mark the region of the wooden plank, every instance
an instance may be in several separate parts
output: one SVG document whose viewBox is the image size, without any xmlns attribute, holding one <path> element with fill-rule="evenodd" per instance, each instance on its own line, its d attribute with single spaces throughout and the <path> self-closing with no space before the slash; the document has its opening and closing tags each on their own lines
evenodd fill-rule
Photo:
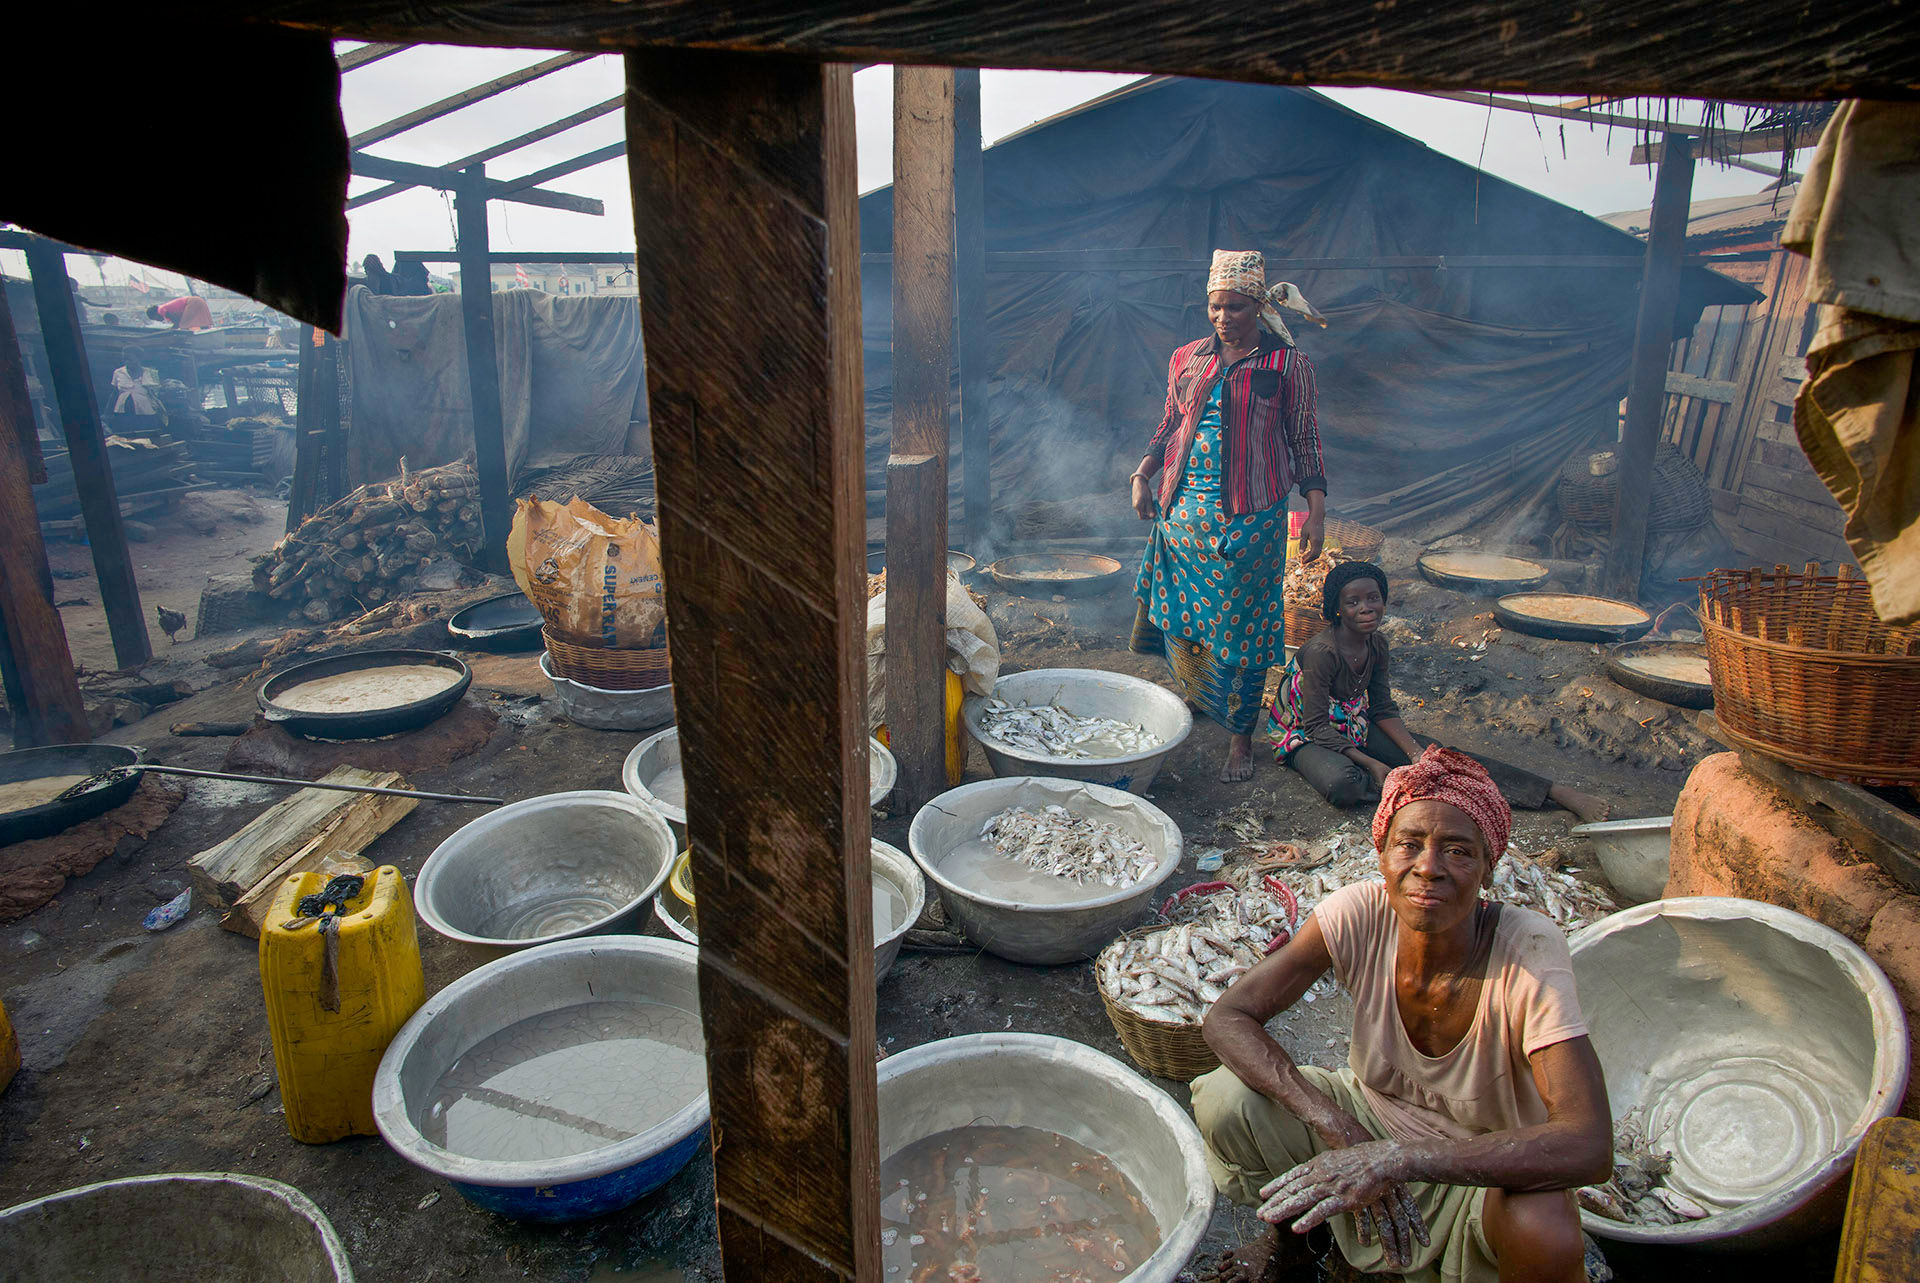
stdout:
<svg viewBox="0 0 1920 1283">
<path fill-rule="evenodd" d="M 621 109 L 624 98 L 617 96 L 454 161 L 440 168 L 456 172 L 475 164 L 482 164 Z M 350 211 L 413 188 L 416 184 L 399 182 L 347 199 L 346 208 Z"/>
<path fill-rule="evenodd" d="M 378 818 L 391 815 L 387 828 L 409 811 L 416 800 L 318 789 L 300 789 L 262 813 L 235 834 L 194 856 L 189 863 L 189 878 L 199 901 L 231 907 L 309 844 L 345 827 L 351 835 L 362 835 Z M 400 774 L 342 766 L 321 777 L 325 782 L 387 787 L 407 787 Z M 376 804 L 406 802 L 403 810 Z"/>
<path fill-rule="evenodd" d="M 1638 600 L 1644 555 L 1653 463 L 1665 400 L 1664 389 L 1678 297 L 1693 170 L 1690 139 L 1669 134 L 1669 157 L 1657 172 L 1630 374 L 1626 422 L 1620 447 L 1614 515 L 1602 580 L 1604 591 L 1624 600 Z"/>
<path fill-rule="evenodd" d="M 1809 502 L 1821 508 L 1830 507 L 1836 517 L 1844 515 L 1831 493 L 1801 455 L 1785 466 L 1755 458 L 1748 462 L 1745 494 L 1758 488 Z"/>
<path fill-rule="evenodd" d="M 1736 396 L 1736 385 L 1730 380 L 1714 380 L 1695 376 L 1680 372 L 1670 372 L 1666 375 L 1665 390 L 1670 394 L 1730 404 Z"/>
<path fill-rule="evenodd" d="M 512 194 L 617 158 L 625 157 L 627 144 L 622 140 L 547 167 L 516 179 L 502 180 L 504 192 L 496 198 L 503 199 Z"/>
<path fill-rule="evenodd" d="M 361 853 L 418 806 L 418 799 L 365 794 L 352 796 L 357 802 L 333 818 L 315 834 L 238 898 L 221 920 L 222 928 L 257 940 L 278 891 L 288 877 L 307 871 L 366 872 L 374 868 L 372 861 L 361 859 Z M 406 787 L 400 776 L 389 772 L 391 782 L 382 781 L 382 786 Z"/>
<path fill-rule="evenodd" d="M 1766 779 L 1798 803 L 1802 813 L 1866 856 L 1909 891 L 1920 891 L 1920 818 L 1878 794 L 1859 786 L 1812 775 L 1753 750 L 1742 748 L 1737 751 L 1746 770 Z"/>
<path fill-rule="evenodd" d="M 979 71 L 971 68 L 955 72 L 954 153 L 955 267 L 955 316 L 960 383 L 963 503 L 967 550 L 984 562 L 990 552 L 992 496 L 989 385 L 990 338 L 986 284 L 986 241 Z"/>
<path fill-rule="evenodd" d="M 1807 560 L 1806 553 L 1812 553 L 1817 559 L 1851 561 L 1853 556 L 1838 532 L 1814 526 L 1798 515 L 1784 512 L 1754 498 L 1773 498 L 1770 493 L 1755 489 L 1743 498 L 1742 506 L 1735 518 L 1735 523 L 1741 528 L 1800 550 L 1804 554 L 1783 559 L 1789 565 Z"/>
<path fill-rule="evenodd" d="M 1712 505 L 1716 512 L 1727 515 L 1731 515 L 1738 510 L 1740 503 L 1740 497 L 1736 494 L 1718 487 L 1709 487 L 1710 498 Z"/>
<path fill-rule="evenodd" d="M 460 177 L 438 168 L 391 160 L 356 151 L 351 156 L 352 170 L 358 176 L 404 182 L 445 191 L 458 191 L 463 183 Z M 507 184 L 489 180 L 486 189 L 487 198 L 598 216 L 604 213 L 604 203 L 597 199 L 530 187 L 510 190 Z"/>
<path fill-rule="evenodd" d="M 403 51 L 408 46 L 397 43 L 369 43 L 339 54 L 336 59 L 342 74 L 371 64 Z"/>
<path fill-rule="evenodd" d="M 1709 141 L 1703 140 L 1701 145 L 1716 155 L 1747 155 L 1779 152 L 1790 145 L 1796 149 L 1809 148 L 1818 140 L 1820 130 L 1816 125 L 1792 130 L 1777 128 L 1714 134 Z M 1637 143 L 1631 151 L 1629 163 L 1633 165 L 1658 164 L 1665 155 L 1663 143 Z"/>
<path fill-rule="evenodd" d="M 302 326 L 296 387 L 295 438 L 295 456 L 286 517 L 286 533 L 292 533 L 304 519 L 316 510 L 320 484 L 321 452 L 324 436 L 324 413 L 320 407 L 317 380 L 319 361 L 317 347 L 326 338 L 326 332 L 313 326 Z"/>
<path fill-rule="evenodd" d="M 1760 423 L 1774 417 L 1763 391 L 1770 383 L 1778 364 L 1791 350 L 1798 354 L 1800 335 L 1809 306 L 1803 296 L 1810 260 L 1784 251 L 1778 256 L 1779 272 L 1775 278 L 1764 348 L 1759 352 L 1751 379 L 1742 401 L 1743 437 L 1750 443 Z M 1736 470 L 1728 477 L 1729 488 L 1740 490 L 1751 450 L 1745 450 L 1736 461 Z"/>
<path fill-rule="evenodd" d="M 501 76 L 431 103 L 349 137 L 349 148 L 357 150 L 390 138 L 413 128 L 586 60 L 587 54 L 567 53 Z"/>
<path fill-rule="evenodd" d="M 506 544 L 513 512 L 506 452 L 495 333 L 484 164 L 463 170 L 465 182 L 454 198 L 461 278 L 460 288 L 469 391 L 472 410 L 476 470 L 480 488 L 483 545 L 479 560 L 496 574 L 506 570 Z"/>
<path fill-rule="evenodd" d="M 61 245 L 36 237 L 25 248 L 40 326 L 98 583 L 118 667 L 127 669 L 148 661 L 152 652 L 105 443 L 81 334 L 79 318 Z"/>
<path fill-rule="evenodd" d="M 1838 536 L 1844 528 L 1845 514 L 1829 496 L 1823 493 L 1817 500 L 1769 488 L 1754 478 L 1754 474 L 1779 472 L 1764 465 L 1749 463 L 1749 481 L 1741 491 L 1744 503 L 1765 507 L 1804 523 L 1812 529 Z"/>
<path fill-rule="evenodd" d="M 1572 7 L 1545 9 L 1530 0 L 1480 0 L 1468 10 L 1426 5 L 1354 5 L 1342 0 L 1304 0 L 1250 12 L 1240 7 L 1199 8 L 1173 16 L 1162 3 L 1133 3 L 1099 12 L 1002 1 L 916 0 L 880 8 L 848 2 L 717 7 L 703 0 L 588 0 L 558 8 L 509 0 L 478 0 L 434 6 L 394 5 L 388 0 L 280 0 L 264 5 L 218 0 L 176 15 L 179 22 L 274 20 L 349 37 L 591 50 L 659 46 L 706 47 L 838 61 L 1169 73 L 1262 83 L 1474 90 L 1494 84 L 1509 93 L 1641 95 L 1679 94 L 1740 100 L 1792 101 L 1852 97 L 1909 99 L 1920 95 L 1920 50 L 1911 39 L 1911 9 L 1896 0 L 1867 0 L 1851 5 L 1810 5 L 1801 0 L 1749 0 L 1731 21 L 1726 7 L 1701 0 L 1625 0 L 1602 11 Z"/>
<path fill-rule="evenodd" d="M 1780 379 L 1790 383 L 1804 382 L 1806 377 L 1806 364 L 1803 356 L 1785 357 L 1779 364 L 1777 372 Z"/>
<path fill-rule="evenodd" d="M 881 1279 L 864 632 L 864 442 L 854 118 L 849 68 L 707 51 L 649 50 L 628 55 L 627 128 L 642 310 L 648 319 L 647 377 L 694 879 L 702 907 L 700 983 L 713 1112 L 716 1203 L 727 1279 Z"/>
<path fill-rule="evenodd" d="M 16 748 L 63 743 L 84 743 L 92 738 L 62 621 L 52 604 L 51 578 L 32 496 L 32 464 L 39 452 L 29 457 L 22 443 L 37 438 L 23 360 L 5 291 L 0 288 L 0 645 L 5 651 L 8 707 L 13 711 L 13 743 Z"/>
<path fill-rule="evenodd" d="M 886 715 L 900 775 L 895 794 L 910 812 L 944 789 L 945 591 L 948 512 L 947 470 L 950 438 L 954 247 L 955 73 L 945 68 L 895 67 L 892 313 L 893 402 L 891 456 L 888 463 Z"/>
</svg>

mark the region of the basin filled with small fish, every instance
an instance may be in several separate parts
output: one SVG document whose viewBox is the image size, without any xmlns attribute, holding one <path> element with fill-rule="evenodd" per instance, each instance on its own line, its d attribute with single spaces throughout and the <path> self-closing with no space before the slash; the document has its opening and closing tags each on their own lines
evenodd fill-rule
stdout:
<svg viewBox="0 0 1920 1283">
<path fill-rule="evenodd" d="M 909 851 L 938 889 L 948 913 L 971 941 L 1010 961 L 1054 965 L 1090 956 L 1141 916 L 1181 859 L 1182 841 L 1178 827 L 1153 803 L 1119 790 L 1072 780 L 1017 777 L 976 782 L 939 795 L 917 814 L 909 830 Z"/>
<path fill-rule="evenodd" d="M 926 894 L 925 881 L 913 860 L 891 844 L 874 841 L 871 852 L 876 983 L 884 979 L 897 959 L 904 937 L 925 908 Z M 655 910 L 665 927 L 679 939 L 698 945 L 698 923 L 693 906 L 677 893 L 672 885 L 655 897 Z"/>
<path fill-rule="evenodd" d="M 1076 1042 L 1040 1034 L 990 1033 L 933 1041 L 886 1058 L 878 1068 L 883 1260 L 888 1280 L 993 1283 L 1089 1283 L 1093 1280 L 1170 1283 L 1187 1262 L 1211 1219 L 1213 1194 L 1199 1130 L 1171 1098 L 1117 1061 Z"/>
<path fill-rule="evenodd" d="M 668 728 L 644 739 L 631 750 L 623 764 L 622 779 L 627 792 L 655 809 L 684 835 L 686 820 L 686 789 L 678 727 Z M 876 739 L 869 738 L 870 764 L 870 804 L 877 808 L 892 789 L 897 778 L 897 765 L 889 750 Z"/>
<path fill-rule="evenodd" d="M 471 972 L 428 1000 L 397 1034 L 382 1060 L 374 1082 L 374 1113 L 381 1135 L 402 1157 L 454 1186 L 475 1205 L 516 1219 L 567 1222 L 618 1210 L 672 1178 L 704 1143 L 709 1115 L 694 947 L 677 941 L 625 935 L 569 940 L 510 955 Z"/>
<path fill-rule="evenodd" d="M 1776 905 L 1736 898 L 1688 897 L 1655 901 L 1617 913 L 1576 934 L 1569 943 L 1580 999 L 1603 1070 L 1617 1129 L 1614 1179 L 1579 1191 L 1584 1227 L 1595 1236 L 1646 1243 L 1747 1249 L 1804 1238 L 1838 1225 L 1854 1154 L 1868 1126 L 1900 1109 L 1908 1076 L 1907 1018 L 1886 977 L 1858 946 L 1830 928 Z"/>
<path fill-rule="evenodd" d="M 1161 686 L 1123 674 L 1081 669 L 1041 669 L 1002 675 L 989 696 L 970 695 L 964 702 L 961 715 L 970 734 L 981 746 L 995 776 L 1045 775 L 1083 780 L 1144 795 L 1166 758 L 1191 733 L 1192 715 L 1184 700 Z"/>
<path fill-rule="evenodd" d="M 423 920 L 436 932 L 487 957 L 571 937 L 633 929 L 668 876 L 676 847 L 665 821 L 649 807 L 622 792 L 587 790 L 537 796 L 490 811 L 463 826 L 439 845 L 423 864 L 414 889 L 414 901 Z"/>
<path fill-rule="evenodd" d="M 96 1283 L 100 1280 L 141 1280 L 145 1283 L 354 1283 L 344 1244 L 320 1209 L 298 1189 L 274 1180 L 232 1173 L 187 1172 L 138 1176 L 68 1189 L 0 1211 L 0 1268 L 6 1278 L 46 1283 Z"/>
</svg>

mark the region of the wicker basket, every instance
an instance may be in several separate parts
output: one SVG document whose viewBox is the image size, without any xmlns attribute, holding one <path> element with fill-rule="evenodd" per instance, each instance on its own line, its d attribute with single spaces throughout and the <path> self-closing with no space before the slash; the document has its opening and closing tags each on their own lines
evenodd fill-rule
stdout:
<svg viewBox="0 0 1920 1283">
<path fill-rule="evenodd" d="M 1353 559 L 1372 562 L 1384 545 L 1386 535 L 1375 528 L 1329 515 L 1325 520 L 1324 547 L 1339 549 Z M 1288 555 L 1291 560 L 1301 555 L 1301 540 L 1296 537 L 1289 542 Z"/>
<path fill-rule="evenodd" d="M 1288 601 L 1284 603 L 1284 645 L 1297 649 L 1328 626 L 1319 604 L 1308 606 Z"/>
<path fill-rule="evenodd" d="M 542 634 L 554 672 L 561 677 L 604 690 L 623 691 L 652 689 L 670 683 L 669 649 L 618 649 L 580 645 L 560 638 L 549 629 L 543 627 Z"/>
<path fill-rule="evenodd" d="M 1119 1005 L 1105 991 L 1098 978 L 1101 961 L 1109 951 L 1128 941 L 1165 927 L 1142 928 L 1122 935 L 1095 959 L 1095 986 L 1115 1031 L 1128 1054 L 1143 1070 L 1160 1077 L 1188 1081 L 1219 1066 L 1220 1061 L 1206 1044 L 1200 1025 L 1173 1024 L 1148 1020 Z"/>
<path fill-rule="evenodd" d="M 1711 501 L 1705 476 L 1695 464 L 1671 444 L 1661 443 L 1656 449 L 1651 478 L 1647 527 L 1649 534 L 1689 532 L 1706 523 L 1711 513 Z M 1589 454 L 1576 454 L 1562 468 L 1555 495 L 1563 516 L 1576 529 L 1589 533 L 1611 533 L 1619 474 L 1592 475 Z"/>
<path fill-rule="evenodd" d="M 1821 776 L 1870 785 L 1920 784 L 1920 629 L 1888 626 L 1874 613 L 1868 584 L 1844 565 L 1837 576 L 1822 576 L 1816 563 L 1797 573 L 1779 565 L 1772 572 L 1717 570 L 1700 582 L 1701 610 L 1718 721 L 1728 740 Z"/>
</svg>

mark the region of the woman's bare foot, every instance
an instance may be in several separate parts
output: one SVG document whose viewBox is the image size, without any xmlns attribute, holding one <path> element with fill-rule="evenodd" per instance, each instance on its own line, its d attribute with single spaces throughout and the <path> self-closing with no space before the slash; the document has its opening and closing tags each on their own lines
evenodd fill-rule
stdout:
<svg viewBox="0 0 1920 1283">
<path fill-rule="evenodd" d="M 1219 777 L 1222 782 L 1242 782 L 1250 779 L 1254 772 L 1251 738 L 1251 732 L 1231 734 L 1228 753 L 1221 769 Z"/>
<path fill-rule="evenodd" d="M 1302 1236 L 1282 1232 L 1278 1227 L 1269 1227 L 1260 1237 L 1196 1266 L 1193 1276 L 1202 1283 L 1288 1283 L 1296 1273 L 1314 1265 L 1314 1255 Z"/>
<path fill-rule="evenodd" d="M 1595 823 L 1607 820 L 1611 814 L 1611 803 L 1599 797 L 1559 784 L 1553 784 L 1547 798 L 1556 805 L 1572 813 L 1583 823 Z"/>
</svg>

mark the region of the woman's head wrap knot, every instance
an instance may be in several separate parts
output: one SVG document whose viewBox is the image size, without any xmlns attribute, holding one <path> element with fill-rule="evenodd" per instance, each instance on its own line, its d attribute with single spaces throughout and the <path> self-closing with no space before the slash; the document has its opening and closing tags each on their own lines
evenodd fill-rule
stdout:
<svg viewBox="0 0 1920 1283">
<path fill-rule="evenodd" d="M 1258 308 L 1259 324 L 1289 346 L 1294 346 L 1294 341 L 1278 309 L 1282 306 L 1293 308 L 1324 325 L 1296 287 L 1289 282 L 1280 282 L 1269 287 L 1266 281 L 1264 258 L 1259 251 L 1216 250 L 1213 254 L 1207 287 L 1209 294 L 1220 289 L 1241 294 L 1253 300 Z"/>
<path fill-rule="evenodd" d="M 1512 810 L 1484 766 L 1463 752 L 1437 745 L 1429 746 L 1417 762 L 1393 769 L 1387 777 L 1372 825 L 1372 838 L 1376 849 L 1384 851 L 1393 817 L 1400 808 L 1414 801 L 1435 800 L 1454 806 L 1472 819 L 1488 846 L 1490 861 L 1499 861 L 1509 844 Z"/>
</svg>

